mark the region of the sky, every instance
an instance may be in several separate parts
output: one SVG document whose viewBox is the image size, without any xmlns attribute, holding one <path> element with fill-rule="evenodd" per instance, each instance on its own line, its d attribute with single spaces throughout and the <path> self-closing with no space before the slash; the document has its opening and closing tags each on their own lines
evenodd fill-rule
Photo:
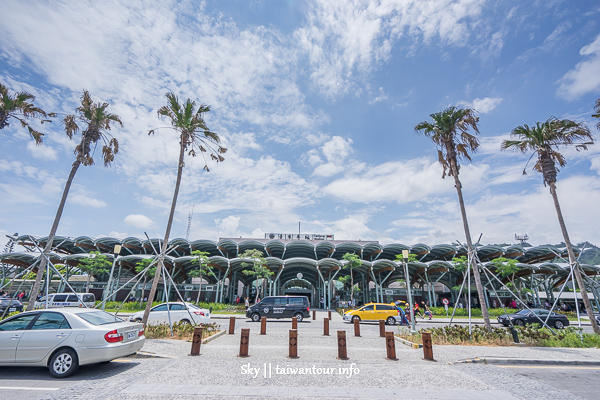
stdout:
<svg viewBox="0 0 600 400">
<path fill-rule="evenodd" d="M 187 157 L 171 237 L 187 237 L 188 217 L 193 210 L 189 240 L 234 237 L 264 238 L 265 233 L 296 233 L 300 222 L 302 233 L 333 234 L 336 240 L 377 240 L 382 243 L 439 244 L 465 240 L 453 179 L 443 179 L 436 148 L 428 138 L 415 133 L 414 126 L 451 105 L 478 111 L 481 148 L 459 170 L 473 239 L 482 243 L 515 243 L 514 234 L 529 234 L 531 244 L 561 243 L 562 239 L 550 192 L 528 161 L 529 155 L 499 150 L 515 127 L 557 117 L 585 123 L 598 138 L 592 106 L 600 96 L 600 3 L 594 0 L 492 1 L 479 0 L 279 1 L 274 0 L 142 1 L 4 1 L 0 28 L 0 81 L 12 91 L 26 91 L 36 96 L 37 106 L 59 115 L 51 124 L 36 125 L 46 136 L 39 147 L 16 121 L 0 131 L 0 245 L 13 233 L 47 237 L 73 160 L 76 141 L 67 138 L 61 118 L 74 113 L 84 89 L 98 102 L 109 102 L 108 111 L 118 115 L 125 125 L 109 131 L 119 141 L 119 152 L 110 168 L 104 167 L 98 150 L 95 164 L 78 169 L 57 233 L 62 236 L 163 237 L 175 183 L 179 145 L 177 133 L 170 129 L 149 130 L 169 126 L 156 115 L 169 92 L 211 107 L 204 120 L 228 149 L 223 163 L 208 163 L 210 172 L 203 171 L 204 159 Z M 600 150 L 595 144 L 586 151 L 564 150 L 568 163 L 558 174 L 558 194 L 572 241 L 600 244 Z"/>
</svg>

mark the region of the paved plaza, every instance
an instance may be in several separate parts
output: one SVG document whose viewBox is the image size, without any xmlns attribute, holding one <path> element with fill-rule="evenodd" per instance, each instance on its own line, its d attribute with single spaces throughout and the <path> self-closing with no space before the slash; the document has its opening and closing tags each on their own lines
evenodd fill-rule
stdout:
<svg viewBox="0 0 600 400">
<path fill-rule="evenodd" d="M 434 346 L 435 362 L 423 360 L 423 351 L 396 342 L 397 361 L 386 360 L 385 340 L 379 336 L 379 326 L 372 323 L 361 323 L 361 337 L 354 337 L 353 327 L 334 312 L 330 327 L 331 336 L 322 336 L 324 312 L 317 312 L 317 321 L 307 320 L 298 324 L 298 359 L 288 359 L 288 335 L 292 325 L 290 320 L 268 320 L 267 335 L 260 335 L 260 325 L 238 317 L 234 336 L 226 334 L 202 345 L 200 356 L 190 357 L 191 342 L 171 340 L 147 340 L 143 352 L 153 358 L 127 358 L 100 365 L 84 367 L 73 377 L 54 381 L 43 368 L 0 368 L 0 394 L 9 399 L 105 399 L 243 398 L 330 399 L 353 398 L 408 399 L 571 399 L 590 398 L 600 390 L 600 349 L 566 349 L 511 347 Z M 337 360 L 336 330 L 346 330 L 348 361 Z M 238 358 L 241 328 L 250 328 L 249 358 Z M 552 379 L 544 379 L 539 363 L 544 360 L 558 362 Z M 573 370 L 583 374 L 597 385 L 595 389 L 578 382 Z M 579 362 L 579 366 L 561 366 L 564 361 Z M 226 330 L 228 319 L 215 319 Z M 386 326 L 387 330 L 397 331 L 398 326 Z M 560 385 L 562 379 L 570 381 L 571 385 Z M 525 365 L 537 362 L 537 366 Z"/>
</svg>

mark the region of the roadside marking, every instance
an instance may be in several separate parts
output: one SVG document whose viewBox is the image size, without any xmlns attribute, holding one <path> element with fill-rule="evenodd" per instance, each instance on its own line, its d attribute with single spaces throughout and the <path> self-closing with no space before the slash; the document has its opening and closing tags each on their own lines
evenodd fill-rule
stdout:
<svg viewBox="0 0 600 400">
<path fill-rule="evenodd" d="M 600 370 L 600 367 L 596 367 L 574 366 L 503 366 L 499 365 L 498 367 L 503 368 L 516 368 L 547 369 L 576 369 L 595 370 Z"/>
<path fill-rule="evenodd" d="M 30 390 L 47 391 L 58 390 L 62 388 L 47 388 L 27 387 L 10 387 L 0 386 L 0 390 Z"/>
</svg>

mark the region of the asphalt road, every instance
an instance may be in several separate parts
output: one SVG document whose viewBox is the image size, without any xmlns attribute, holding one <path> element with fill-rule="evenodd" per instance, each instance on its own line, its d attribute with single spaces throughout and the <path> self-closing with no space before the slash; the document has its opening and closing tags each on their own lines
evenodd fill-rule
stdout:
<svg viewBox="0 0 600 400">
<path fill-rule="evenodd" d="M 507 369 L 514 373 L 544 384 L 555 388 L 565 390 L 586 399 L 593 400 L 600 398 L 600 366 L 595 367 L 581 366 L 555 366 L 533 365 L 509 365 L 497 367 Z"/>
</svg>

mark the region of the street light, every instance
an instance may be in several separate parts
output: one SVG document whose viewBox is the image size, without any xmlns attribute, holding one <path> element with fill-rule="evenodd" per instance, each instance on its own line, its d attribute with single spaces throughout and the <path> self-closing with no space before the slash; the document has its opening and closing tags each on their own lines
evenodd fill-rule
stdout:
<svg viewBox="0 0 600 400">
<path fill-rule="evenodd" d="M 114 246 L 113 253 L 113 261 L 108 281 L 105 289 L 103 293 L 102 311 L 103 309 L 104 311 L 108 293 L 111 289 L 114 270 L 116 262 L 117 257 L 119 254 L 121 250 L 122 246 L 118 244 Z"/>
<path fill-rule="evenodd" d="M 412 334 L 416 333 L 415 324 L 415 318 L 413 306 L 412 293 L 410 286 L 410 279 L 408 269 L 408 265 L 409 251 L 405 249 L 406 250 L 402 250 L 402 256 L 404 261 L 404 265 L 406 282 L 406 287 L 408 298 L 410 310 L 411 322 L 411 332 Z"/>
</svg>

